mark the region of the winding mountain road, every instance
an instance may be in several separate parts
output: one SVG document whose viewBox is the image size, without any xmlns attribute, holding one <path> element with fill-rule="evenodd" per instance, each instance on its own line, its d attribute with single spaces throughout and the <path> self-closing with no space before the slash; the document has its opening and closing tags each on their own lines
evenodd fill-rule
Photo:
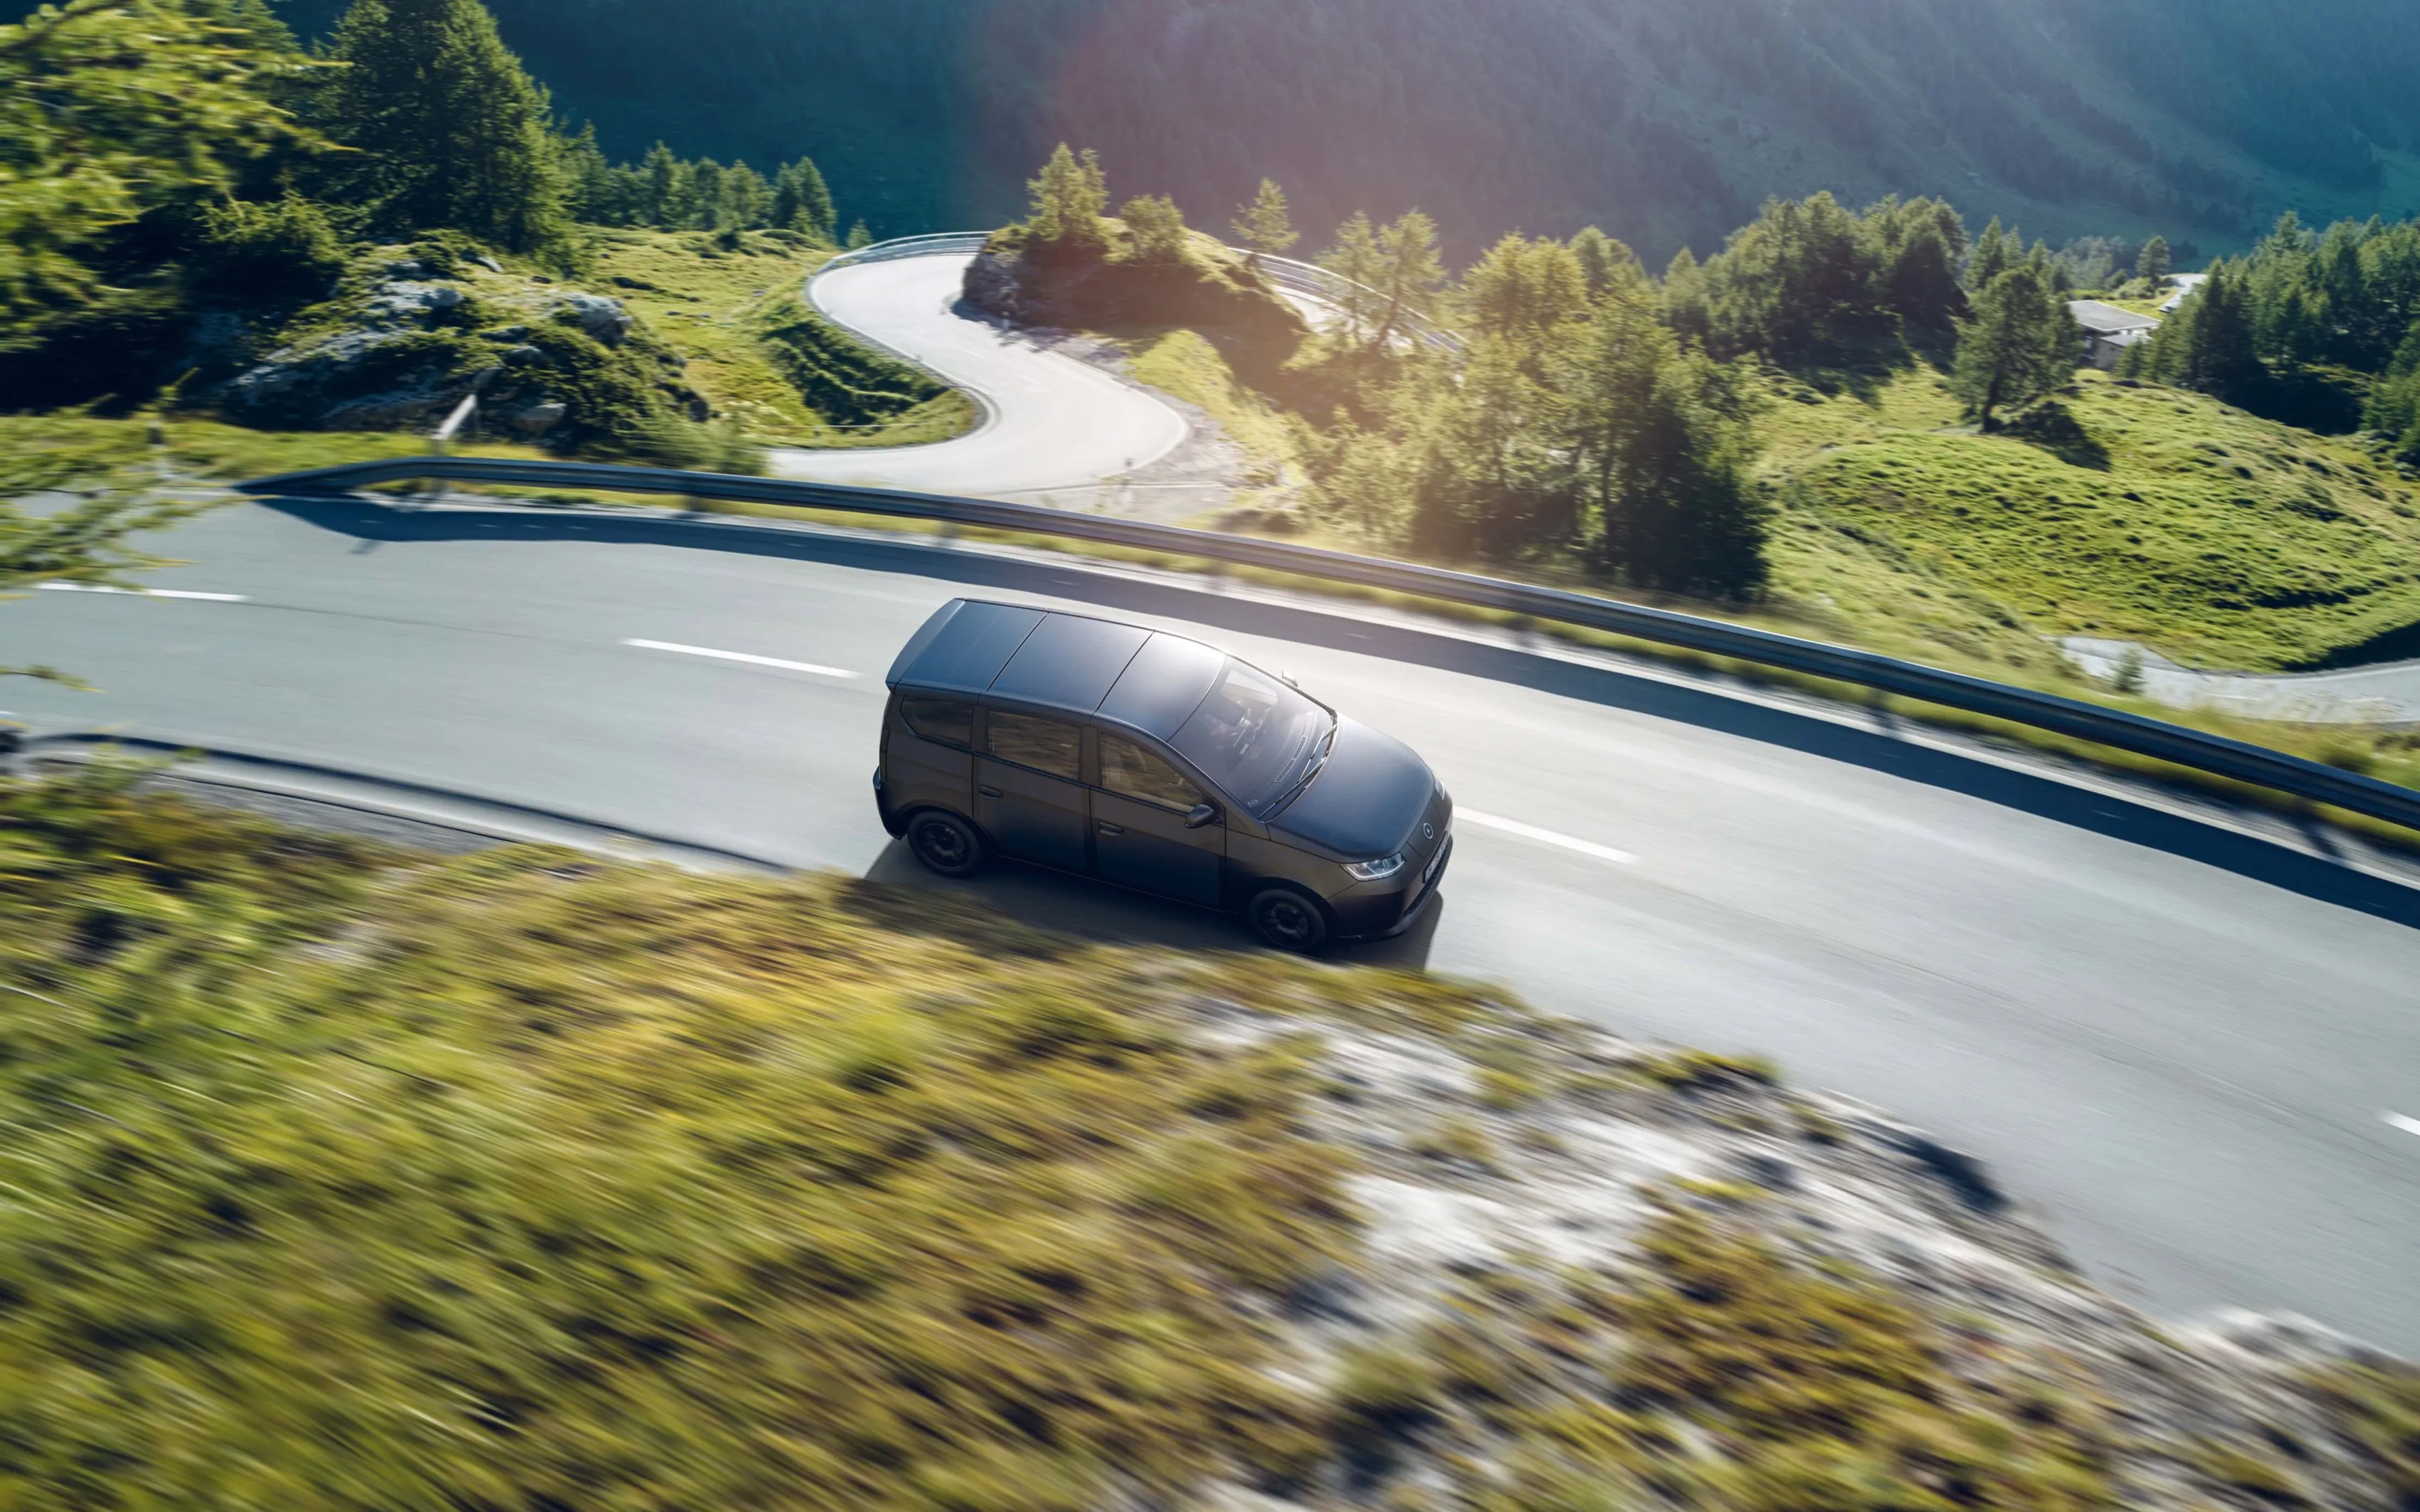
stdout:
<svg viewBox="0 0 2420 1512">
<path fill-rule="evenodd" d="M 1187 440 L 1187 422 L 1172 408 L 1084 362 L 1040 345 L 1023 334 L 958 310 L 959 294 L 970 255 L 949 255 L 859 263 L 820 275 L 811 285 L 812 301 L 831 319 L 941 376 L 984 402 L 985 417 L 971 433 L 949 441 L 915 447 L 824 451 L 783 449 L 770 455 L 773 472 L 797 479 L 1039 501 L 1054 492 L 1083 492 L 1158 460 Z"/>
<path fill-rule="evenodd" d="M 2257 835 L 1824 715 L 1733 697 L 1637 669 L 1090 564 L 892 538 L 495 508 L 430 511 L 296 501 L 226 509 L 178 531 L 172 598 L 55 591 L 0 609 L 10 659 L 70 667 L 103 691 L 10 690 L 36 718 L 311 760 L 593 818 L 702 846 L 933 887 L 876 824 L 868 789 L 885 668 L 929 610 L 961 593 L 1098 608 L 1188 630 L 1295 674 L 1326 699 L 1406 738 L 1431 759 L 1463 807 L 1459 855 L 1433 920 L 1413 935 L 1344 957 L 1499 980 L 1539 1006 L 1640 1035 L 1776 1056 L 1795 1078 L 1870 1100 L 1989 1158 L 2105 1285 L 2167 1313 L 2230 1304 L 2298 1310 L 2404 1350 L 2420 1350 L 2420 890 L 2330 855 L 2328 836 Z M 1232 924 L 1070 882 L 1010 870 L 972 886 L 1013 914 L 1111 938 L 1238 948 Z"/>
</svg>

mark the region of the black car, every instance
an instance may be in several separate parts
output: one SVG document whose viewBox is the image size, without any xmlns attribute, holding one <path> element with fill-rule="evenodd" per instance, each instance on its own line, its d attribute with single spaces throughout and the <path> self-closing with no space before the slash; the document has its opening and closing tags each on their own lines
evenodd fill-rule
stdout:
<svg viewBox="0 0 2420 1512">
<path fill-rule="evenodd" d="M 1388 935 L 1407 929 L 1434 896 L 1451 852 L 1451 803 L 1425 763 L 1403 743 L 1334 712 L 1284 681 L 1200 641 L 1111 620 L 962 598 L 944 606 L 915 635 L 892 665 L 875 789 L 883 824 L 929 868 L 950 877 L 972 873 L 995 854 L 1243 916 L 1269 945 L 1309 952 L 1334 939 Z"/>
</svg>

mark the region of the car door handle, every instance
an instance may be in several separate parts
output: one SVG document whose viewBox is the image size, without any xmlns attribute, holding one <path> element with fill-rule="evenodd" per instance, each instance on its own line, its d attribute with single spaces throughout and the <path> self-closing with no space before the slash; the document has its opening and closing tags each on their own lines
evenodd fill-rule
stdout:
<svg viewBox="0 0 2420 1512">
<path fill-rule="evenodd" d="M 977 791 L 980 795 L 990 798 L 1000 798 L 1003 795 L 1001 790 L 988 786 L 979 785 Z"/>
<path fill-rule="evenodd" d="M 1125 832 L 1124 826 L 1112 823 L 1101 822 L 1098 825 L 1098 832 L 1104 835 L 1114 836 L 1122 835 Z"/>
</svg>

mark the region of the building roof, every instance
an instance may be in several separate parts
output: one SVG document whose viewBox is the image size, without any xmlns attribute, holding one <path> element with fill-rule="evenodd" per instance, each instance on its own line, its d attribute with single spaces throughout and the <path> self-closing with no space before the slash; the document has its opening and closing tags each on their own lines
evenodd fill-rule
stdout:
<svg viewBox="0 0 2420 1512">
<path fill-rule="evenodd" d="M 2089 335 L 2103 336 L 2155 329 L 2162 323 L 2156 317 L 2141 315 L 2102 301 L 2085 300 L 2070 301 L 2069 312 Z"/>
<path fill-rule="evenodd" d="M 1207 694 L 1227 659 L 1224 654 L 1194 640 L 1113 621 L 991 602 L 956 599 L 935 613 L 903 649 L 886 678 L 891 687 L 1002 698 L 1028 704 L 1108 717 L 1164 737 L 1173 733 Z"/>
</svg>

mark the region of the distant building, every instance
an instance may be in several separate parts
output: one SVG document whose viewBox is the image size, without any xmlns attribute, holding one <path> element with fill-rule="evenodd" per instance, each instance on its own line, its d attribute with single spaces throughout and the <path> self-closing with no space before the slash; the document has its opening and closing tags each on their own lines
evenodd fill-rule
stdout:
<svg viewBox="0 0 2420 1512">
<path fill-rule="evenodd" d="M 2172 274 L 2167 281 L 2177 291 L 2159 307 L 2163 314 L 2175 314 L 2183 302 L 2208 282 L 2208 274 L 2202 273 Z"/>
<path fill-rule="evenodd" d="M 2116 368 L 2125 349 L 2147 341 L 2162 323 L 2157 317 L 2144 316 L 2099 301 L 2071 301 L 2068 311 L 2086 334 L 2086 360 L 2096 368 L 2106 370 Z"/>
</svg>

